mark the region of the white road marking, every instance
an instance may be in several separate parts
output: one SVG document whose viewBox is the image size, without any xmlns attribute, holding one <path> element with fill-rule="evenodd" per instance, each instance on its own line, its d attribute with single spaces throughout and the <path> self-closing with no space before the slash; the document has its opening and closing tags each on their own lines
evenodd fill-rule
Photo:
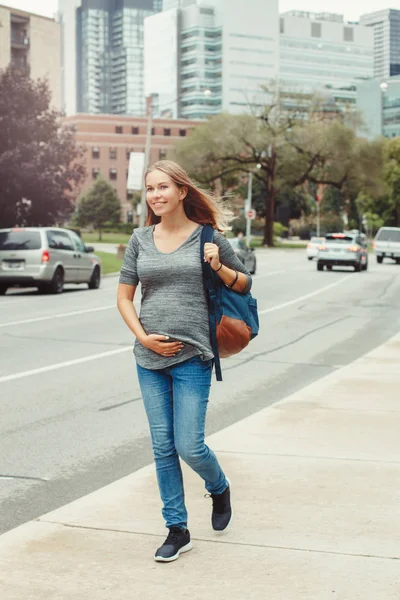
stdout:
<svg viewBox="0 0 400 600">
<path fill-rule="evenodd" d="M 259 311 L 259 315 L 262 315 L 279 310 L 297 303 L 308 299 L 324 292 L 344 282 L 353 276 L 353 274 L 347 276 L 313 292 L 282 304 L 266 309 Z"/>
<path fill-rule="evenodd" d="M 132 346 L 110 351 L 88 356 L 73 360 L 57 363 L 44 367 L 0 377 L 0 383 L 8 382 L 13 380 L 20 379 L 31 376 L 72 366 L 95 360 L 120 354 L 130 351 L 132 352 Z"/>
<path fill-rule="evenodd" d="M 117 309 L 116 308 L 116 303 L 106 306 L 65 313 L 58 314 L 42 317 L 40 317 L 23 320 L 3 323 L 0 323 L 0 328 L 31 323 L 33 323 L 60 318 L 73 316 L 106 310 L 113 308 Z"/>
<path fill-rule="evenodd" d="M 279 274 L 281 274 L 286 272 L 288 271 L 282 270 L 277 270 L 279 271 L 275 271 L 267 273 L 263 275 L 253 275 L 252 278 L 253 281 L 256 280 L 260 279 L 265 278 Z"/>
<path fill-rule="evenodd" d="M 0 383 L 3 383 L 23 378 L 64 368 L 120 354 L 128 351 L 132 351 L 132 346 L 122 348 L 85 357 L 69 361 L 58 363 L 44 367 L 0 377 Z M 273 307 L 259 311 L 259 315 L 263 315 L 268 313 L 273 312 L 303 301 L 322 293 L 344 282 L 354 276 L 351 274 L 336 281 L 313 292 L 282 304 L 277 305 Z M 101 309 L 91 309 L 87 311 L 78 311 L 75 313 L 67 313 L 66 316 L 74 314 L 81 314 L 87 312 L 91 312 L 94 310 L 103 310 Z M 103 307 L 104 310 L 111 307 Z M 54 316 L 48 318 L 55 318 Z M 37 320 L 43 320 L 41 318 Z"/>
</svg>

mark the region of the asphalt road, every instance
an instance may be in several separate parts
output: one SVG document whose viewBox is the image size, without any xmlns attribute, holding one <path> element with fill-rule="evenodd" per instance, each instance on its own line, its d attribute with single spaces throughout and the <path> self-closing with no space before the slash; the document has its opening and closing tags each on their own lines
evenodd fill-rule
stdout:
<svg viewBox="0 0 400 600">
<path fill-rule="evenodd" d="M 131 350 L 133 339 L 115 308 L 116 276 L 104 279 L 100 290 L 70 287 L 61 296 L 42 296 L 31 290 L 15 291 L 0 299 L 0 533 L 97 489 L 151 462 L 151 447 Z M 400 330 L 400 267 L 392 264 L 378 265 L 371 259 L 369 272 L 355 273 L 349 271 L 317 272 L 315 264 L 307 261 L 304 250 L 258 252 L 258 274 L 254 279 L 253 292 L 259 301 L 261 333 L 240 356 L 223 362 L 224 382 L 213 385 L 208 420 L 208 433 L 213 433 L 282 398 L 358 357 L 386 340 Z"/>
</svg>

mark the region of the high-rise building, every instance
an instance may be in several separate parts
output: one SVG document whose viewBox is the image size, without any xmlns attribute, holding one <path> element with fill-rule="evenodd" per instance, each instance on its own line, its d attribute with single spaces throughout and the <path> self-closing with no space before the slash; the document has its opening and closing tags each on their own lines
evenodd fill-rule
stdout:
<svg viewBox="0 0 400 600">
<path fill-rule="evenodd" d="M 145 20 L 145 94 L 154 97 L 158 112 L 191 119 L 200 119 L 225 111 L 236 113 L 247 111 L 254 105 L 263 104 L 265 96 L 261 86 L 267 86 L 278 77 L 279 57 L 278 0 L 210 0 L 164 0 L 164 11 Z"/>
<path fill-rule="evenodd" d="M 59 17 L 62 29 L 63 91 L 64 110 L 67 114 L 84 113 L 134 114 L 140 115 L 145 113 L 144 78 L 144 50 L 143 27 L 144 19 L 161 9 L 162 0 L 59 0 Z"/>
<path fill-rule="evenodd" d="M 400 74 L 400 10 L 387 9 L 376 12 L 362 15 L 360 19 L 361 24 L 372 28 L 374 36 L 374 77 L 381 78 L 385 78 L 395 76 Z"/>
<path fill-rule="evenodd" d="M 377 78 L 371 79 L 365 82 L 358 87 L 357 94 L 357 105 L 363 120 L 363 127 L 360 134 L 372 139 L 382 135 L 388 138 L 396 137 L 400 136 L 400 75 L 389 78 L 381 79 Z"/>
<path fill-rule="evenodd" d="M 373 76 L 373 35 L 370 29 L 356 23 L 345 23 L 342 15 L 326 13 L 312 13 L 300 11 L 290 11 L 281 15 L 280 22 L 280 70 L 281 88 L 283 92 L 291 92 L 305 98 L 310 98 L 317 94 L 328 96 L 330 101 L 337 105 L 354 106 L 356 101 L 356 91 L 358 83 Z"/>
<path fill-rule="evenodd" d="M 47 78 L 52 96 L 52 104 L 54 108 L 59 109 L 61 105 L 60 74 L 60 27 L 56 20 L 0 5 L 0 68 L 6 68 L 10 63 L 30 73 L 31 79 Z"/>
</svg>

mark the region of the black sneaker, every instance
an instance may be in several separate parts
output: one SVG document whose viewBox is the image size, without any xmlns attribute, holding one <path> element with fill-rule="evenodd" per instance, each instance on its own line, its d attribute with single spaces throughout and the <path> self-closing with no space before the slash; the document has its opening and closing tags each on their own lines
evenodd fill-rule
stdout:
<svg viewBox="0 0 400 600">
<path fill-rule="evenodd" d="M 224 531 L 229 525 L 231 521 L 232 517 L 232 511 L 230 499 L 230 483 L 227 488 L 220 494 L 206 494 L 206 497 L 211 497 L 213 502 L 212 521 L 212 526 L 215 531 Z"/>
<path fill-rule="evenodd" d="M 158 562 L 171 562 L 179 558 L 180 553 L 186 552 L 192 550 L 192 544 L 190 540 L 190 533 L 188 529 L 183 530 L 178 527 L 171 527 L 168 535 L 164 543 L 155 553 L 154 560 Z"/>
</svg>

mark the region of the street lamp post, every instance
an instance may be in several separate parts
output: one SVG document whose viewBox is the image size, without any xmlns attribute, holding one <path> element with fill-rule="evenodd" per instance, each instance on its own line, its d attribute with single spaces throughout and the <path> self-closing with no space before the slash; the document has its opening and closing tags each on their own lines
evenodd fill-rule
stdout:
<svg viewBox="0 0 400 600">
<path fill-rule="evenodd" d="M 139 227 L 144 227 L 147 215 L 146 188 L 144 184 L 145 175 L 149 165 L 150 152 L 151 148 L 152 117 L 152 96 L 150 95 L 146 100 L 147 120 L 146 143 L 145 147 L 144 164 L 144 168 L 142 180 L 142 185 L 140 206 L 139 223 Z"/>
<path fill-rule="evenodd" d="M 152 112 L 153 110 L 152 95 L 149 95 L 146 100 L 147 122 L 146 140 L 142 184 L 139 220 L 139 226 L 142 227 L 145 225 L 147 214 L 146 189 L 144 184 L 145 174 L 149 166 L 150 159 L 151 145 L 152 134 L 153 116 Z M 202 91 L 205 97 L 208 97 L 212 95 L 211 89 L 206 89 Z M 179 101 L 179 97 L 171 102 L 169 104 Z"/>
<path fill-rule="evenodd" d="M 253 173 L 249 171 L 248 186 L 248 193 L 246 202 L 245 206 L 246 214 L 246 241 L 248 246 L 250 246 L 251 238 L 251 220 L 249 217 L 249 212 L 252 207 L 252 191 Z"/>
</svg>

